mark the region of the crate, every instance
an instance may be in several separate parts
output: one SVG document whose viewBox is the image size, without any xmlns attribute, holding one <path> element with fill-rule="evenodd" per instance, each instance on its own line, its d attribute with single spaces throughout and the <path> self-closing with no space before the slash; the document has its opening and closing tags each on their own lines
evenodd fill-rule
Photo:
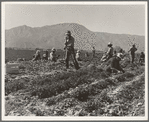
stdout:
<svg viewBox="0 0 149 122">
<path fill-rule="evenodd" d="M 11 74 L 18 74 L 19 72 L 19 63 L 7 63 L 6 66 L 6 73 Z"/>
</svg>

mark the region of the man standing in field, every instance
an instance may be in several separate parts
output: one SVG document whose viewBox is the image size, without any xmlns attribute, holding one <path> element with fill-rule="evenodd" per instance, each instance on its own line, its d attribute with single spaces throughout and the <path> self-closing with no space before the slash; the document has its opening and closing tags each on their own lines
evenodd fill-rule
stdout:
<svg viewBox="0 0 149 122">
<path fill-rule="evenodd" d="M 137 50 L 137 48 L 135 46 L 135 44 L 133 45 L 132 46 L 128 52 L 130 52 L 130 59 L 131 63 L 133 63 L 135 58 L 135 53 Z"/>
<path fill-rule="evenodd" d="M 95 56 L 95 49 L 94 45 L 92 51 L 93 55 L 93 59 Z"/>
<path fill-rule="evenodd" d="M 73 62 L 76 69 L 77 71 L 79 68 L 79 66 L 77 60 L 76 62 L 74 47 L 74 39 L 71 35 L 71 33 L 72 32 L 68 31 L 66 33 L 65 41 L 65 45 L 64 49 L 66 52 L 65 57 L 66 67 L 68 70 L 69 66 L 69 61 L 70 55 L 72 58 Z"/>
<path fill-rule="evenodd" d="M 113 56 L 113 52 L 114 50 L 112 46 L 113 46 L 112 43 L 109 42 L 108 45 L 108 50 L 106 56 L 107 54 L 107 60 L 108 60 Z"/>
</svg>

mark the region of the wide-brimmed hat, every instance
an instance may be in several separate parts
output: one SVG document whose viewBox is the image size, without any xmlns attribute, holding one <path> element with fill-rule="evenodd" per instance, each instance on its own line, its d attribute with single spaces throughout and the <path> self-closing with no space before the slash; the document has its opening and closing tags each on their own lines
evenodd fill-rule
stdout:
<svg viewBox="0 0 149 122">
<path fill-rule="evenodd" d="M 77 53 L 80 53 L 80 50 L 77 50 Z"/>
<path fill-rule="evenodd" d="M 37 50 L 36 53 L 40 53 L 40 50 Z"/>
<path fill-rule="evenodd" d="M 110 41 L 108 44 L 108 46 L 112 46 L 113 45 Z"/>
<path fill-rule="evenodd" d="M 123 54 L 121 53 L 117 53 L 117 58 L 118 56 L 121 60 L 123 58 Z"/>
<path fill-rule="evenodd" d="M 46 57 L 46 54 L 43 54 L 43 57 Z"/>
<path fill-rule="evenodd" d="M 55 51 L 57 50 L 53 47 L 51 51 L 53 51 L 51 52 Z"/>
<path fill-rule="evenodd" d="M 68 30 L 65 34 L 66 35 L 70 35 L 72 33 Z"/>
</svg>

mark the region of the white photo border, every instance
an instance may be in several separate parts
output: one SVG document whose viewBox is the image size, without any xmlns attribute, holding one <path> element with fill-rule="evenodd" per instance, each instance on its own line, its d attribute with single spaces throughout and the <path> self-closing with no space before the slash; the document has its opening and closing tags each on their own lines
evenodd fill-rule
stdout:
<svg viewBox="0 0 149 122">
<path fill-rule="evenodd" d="M 65 120 L 74 121 L 84 121 L 82 120 L 89 121 L 93 121 L 114 120 L 115 121 L 119 120 L 123 121 L 128 120 L 148 120 L 148 55 L 146 55 L 145 62 L 145 85 L 146 83 L 145 88 L 145 116 L 143 117 L 103 117 L 67 117 L 62 117 L 44 116 L 41 117 L 37 116 L 36 117 L 30 116 L 5 116 L 5 94 L 4 96 L 5 90 L 5 50 L 5 5 L 8 4 L 25 4 L 44 5 L 48 5 L 46 4 L 53 5 L 93 5 L 144 5 L 145 9 L 145 53 L 148 54 L 148 3 L 145 1 L 115 1 L 117 2 L 112 1 L 108 1 L 90 2 L 86 1 L 78 2 L 62 2 L 58 1 L 56 2 L 52 1 L 48 2 L 34 2 L 36 1 L 28 2 L 18 2 L 14 1 L 16 2 L 1 2 L 1 9 L 2 7 L 1 16 L 1 33 L 2 37 L 1 46 L 2 58 L 1 63 L 2 61 L 1 69 L 2 67 L 1 89 L 2 102 L 1 104 L 2 108 L 1 111 L 1 115 L 2 121 L 42 121 L 67 121 Z"/>
</svg>

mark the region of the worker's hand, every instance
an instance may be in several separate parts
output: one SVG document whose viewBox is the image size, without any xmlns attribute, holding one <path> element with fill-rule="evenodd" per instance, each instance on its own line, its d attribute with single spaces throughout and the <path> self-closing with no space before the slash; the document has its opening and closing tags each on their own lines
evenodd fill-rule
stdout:
<svg viewBox="0 0 149 122">
<path fill-rule="evenodd" d="M 118 73 L 121 73 L 121 71 L 118 71 Z"/>
</svg>

